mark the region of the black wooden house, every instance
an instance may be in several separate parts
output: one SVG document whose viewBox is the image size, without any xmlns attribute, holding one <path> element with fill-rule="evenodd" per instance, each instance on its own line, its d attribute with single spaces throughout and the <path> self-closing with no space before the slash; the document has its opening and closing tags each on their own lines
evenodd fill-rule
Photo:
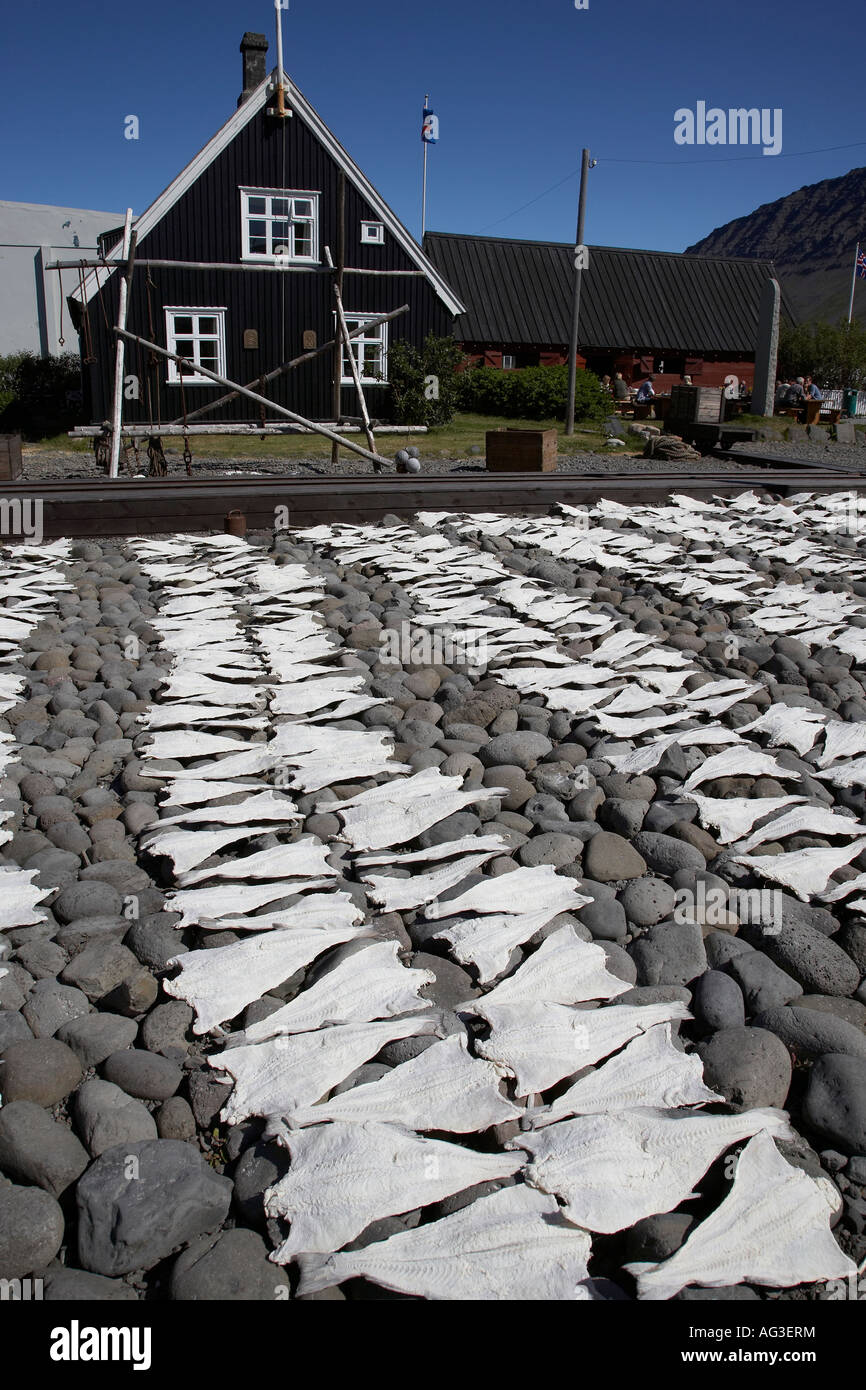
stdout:
<svg viewBox="0 0 866 1390">
<path fill-rule="evenodd" d="M 345 267 L 342 296 L 349 329 L 408 303 L 409 311 L 352 341 L 371 415 L 387 419 L 388 344 L 400 338 L 420 346 L 428 334 L 452 336 L 454 318 L 465 308 L 420 247 L 296 87 L 284 80 L 289 117 L 274 114 L 278 73 L 266 74 L 267 41 L 262 35 L 246 34 L 242 42 L 244 89 L 234 115 L 134 224 L 138 244 L 128 312 L 128 330 L 238 383 L 248 383 L 337 334 L 333 274 L 327 264 L 326 247 L 337 262 L 342 246 Z M 113 388 L 117 313 L 121 270 L 93 269 L 70 303 L 77 317 L 89 417 L 96 424 L 109 416 Z M 125 425 L 168 423 L 219 398 L 226 390 L 199 374 L 180 377 L 175 363 L 128 344 L 123 415 Z M 326 352 L 270 383 L 264 394 L 310 420 L 334 420 L 334 353 Z M 217 423 L 259 420 L 258 406 L 238 397 L 205 417 Z M 343 348 L 341 418 L 359 415 L 350 364 Z M 120 233 L 116 228 L 104 238 L 107 259 L 120 258 Z M 184 261 L 182 268 L 154 267 L 153 261 Z"/>
</svg>

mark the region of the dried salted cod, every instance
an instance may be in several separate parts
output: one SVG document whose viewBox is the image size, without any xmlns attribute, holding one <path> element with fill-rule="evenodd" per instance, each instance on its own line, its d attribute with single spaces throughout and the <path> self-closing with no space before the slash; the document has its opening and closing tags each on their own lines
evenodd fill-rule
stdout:
<svg viewBox="0 0 866 1390">
<path fill-rule="evenodd" d="M 456 862 L 422 874 L 414 874 L 407 879 L 384 875 L 362 874 L 362 881 L 370 886 L 367 890 L 367 896 L 385 912 L 410 910 L 430 903 L 442 893 L 464 881 L 468 875 L 478 870 L 496 854 L 498 850 L 488 850 L 478 854 L 468 855 Z"/>
<path fill-rule="evenodd" d="M 857 892 L 866 889 L 866 873 L 860 873 L 853 878 L 834 885 L 820 895 L 822 902 L 836 902 L 848 897 L 853 892 Z"/>
<path fill-rule="evenodd" d="M 436 981 L 432 971 L 405 968 L 399 960 L 399 944 L 396 940 L 375 943 L 349 955 L 313 984 L 276 1012 L 249 1027 L 238 1041 L 251 1043 L 279 1035 L 306 1032 L 337 1023 L 367 1021 L 409 1013 L 432 1007 L 431 1001 L 420 998 L 419 989 Z"/>
<path fill-rule="evenodd" d="M 200 725 L 215 726 L 229 726 L 233 729 L 257 731 L 267 728 L 269 720 L 267 715 L 252 715 L 240 713 L 230 707 L 220 708 L 216 706 L 178 703 L 152 707 L 140 720 L 146 732 L 169 729 L 184 729 Z"/>
<path fill-rule="evenodd" d="M 213 680 L 198 672 L 188 672 L 176 669 L 170 675 L 160 694 L 161 700 L 195 700 L 201 703 L 212 703 L 222 706 L 230 705 L 236 707 L 259 707 L 264 701 L 266 691 L 265 686 Z"/>
<path fill-rule="evenodd" d="M 521 867 L 506 875 L 486 879 L 447 903 L 448 915 L 458 915 L 465 912 L 492 913 L 538 913 L 551 909 L 550 915 L 582 907 L 591 900 L 578 892 L 575 880 L 559 874 L 551 864 L 534 867 Z"/>
<path fill-rule="evenodd" d="M 762 1131 L 787 1139 L 794 1136 L 783 1111 L 757 1108 L 737 1115 L 717 1116 L 700 1112 L 645 1109 L 585 1115 L 521 1135 L 513 1144 L 527 1148 L 535 1159 L 526 1170 L 526 1181 L 562 1199 L 568 1219 L 587 1230 L 610 1233 L 624 1229 L 647 1216 L 672 1211 L 692 1194 L 692 1189 L 719 1155 L 745 1138 Z"/>
<path fill-rule="evenodd" d="M 163 832 L 160 824 L 144 832 L 140 841 L 140 848 L 153 856 L 165 857 L 173 860 L 175 875 L 182 875 L 232 843 L 273 832 L 273 825 L 239 823 L 220 830 L 196 830 L 174 829 Z"/>
<path fill-rule="evenodd" d="M 177 821 L 185 820 L 190 808 L 217 802 L 230 797 L 237 797 L 241 792 L 252 796 L 258 793 L 273 795 L 273 789 L 268 783 L 257 781 L 239 781 L 203 780 L 191 776 L 170 781 L 163 790 L 165 794 L 161 804 L 163 809 L 179 806 L 185 809 Z M 161 780 L 161 774 L 153 769 L 148 770 L 143 766 L 140 775 Z M 217 820 L 226 807 L 212 806 L 214 814 L 211 818 Z M 293 803 L 284 799 L 284 804 L 290 807 Z M 298 814 L 297 820 L 304 819 Z"/>
<path fill-rule="evenodd" d="M 166 991 L 176 998 L 185 999 L 198 1014 L 192 1031 L 201 1034 L 234 1017 L 248 1004 L 258 999 L 272 987 L 281 983 L 325 951 L 363 933 L 363 928 L 345 919 L 359 915 L 346 908 L 333 925 L 272 931 L 229 946 L 190 952 L 176 959 L 181 971 L 175 979 L 163 981 Z"/>
<path fill-rule="evenodd" d="M 586 1278 L 591 1238 L 567 1223 L 560 1215 L 555 1200 L 522 1185 L 502 1189 L 441 1220 L 399 1234 L 355 1252 L 329 1255 L 304 1255 L 298 1261 L 301 1272 L 300 1294 L 312 1293 L 356 1276 L 364 1276 L 385 1287 L 436 1301 L 572 1301 L 586 1297 L 578 1286 Z"/>
<path fill-rule="evenodd" d="M 162 818 L 146 828 L 144 833 L 150 836 L 154 830 L 170 826 L 204 824 L 246 825 L 266 822 L 290 824 L 304 820 L 291 800 L 276 794 L 269 788 L 260 792 L 255 788 L 250 788 L 253 794 L 242 801 L 220 806 L 208 806 L 198 810 L 189 810 L 174 816 Z M 229 782 L 232 792 L 223 794 L 235 794 L 249 789 L 244 786 Z M 205 790 L 210 791 L 216 784 L 202 784 Z M 273 823 L 267 828 L 273 830 Z"/>
<path fill-rule="evenodd" d="M 514 1075 L 519 1096 L 543 1092 L 567 1077 L 617 1050 L 634 1037 L 657 1024 L 691 1017 L 685 1005 L 678 1001 L 639 1006 L 617 1005 L 592 1011 L 544 1002 L 490 1006 L 481 998 L 473 1002 L 473 1011 L 490 1023 L 490 1037 L 476 1043 L 476 1052 Z"/>
<path fill-rule="evenodd" d="M 683 1246 L 668 1259 L 656 1265 L 635 1262 L 624 1267 L 637 1278 L 639 1299 L 668 1300 L 689 1283 L 711 1288 L 732 1286 L 743 1282 L 782 1288 L 831 1279 L 847 1279 L 858 1274 L 854 1262 L 842 1252 L 831 1231 L 831 1221 L 841 1204 L 838 1191 L 828 1178 L 815 1179 L 783 1158 L 768 1132 L 753 1137 L 738 1158 L 732 1189 L 720 1206 L 691 1233 Z"/>
<path fill-rule="evenodd" d="M 1 866 L 0 871 L 0 930 L 35 925 L 45 920 L 44 914 L 36 906 L 56 890 L 51 887 L 37 887 L 34 882 L 37 875 L 37 870 L 23 870 Z"/>
<path fill-rule="evenodd" d="M 782 884 L 792 889 L 802 901 L 806 901 L 824 890 L 833 872 L 842 866 L 848 864 L 860 854 L 866 846 L 866 837 L 854 841 L 842 848 L 813 848 L 775 856 L 752 856 L 745 854 L 733 856 L 733 861 L 743 865 L 762 877 Z"/>
<path fill-rule="evenodd" d="M 333 1252 L 358 1236 L 371 1222 L 435 1202 L 479 1183 L 504 1178 L 518 1172 L 525 1160 L 525 1154 L 479 1154 L 455 1144 L 424 1137 L 393 1125 L 368 1121 L 360 1124 L 337 1122 L 288 1133 L 283 1140 L 291 1155 L 290 1171 L 265 1194 L 265 1214 L 291 1221 L 290 1235 L 270 1257 L 277 1263 L 286 1263 L 304 1252 Z"/>
<path fill-rule="evenodd" d="M 866 757 L 861 757 L 856 759 L 836 764 L 815 774 L 817 778 L 831 782 L 835 786 L 846 788 L 852 786 L 866 786 Z"/>
<path fill-rule="evenodd" d="M 682 723 L 692 716 L 688 711 L 680 711 L 666 715 L 651 715 L 640 718 L 620 718 L 608 716 L 603 709 L 592 716 L 599 728 L 619 738 L 628 738 L 635 737 L 652 730 Z"/>
<path fill-rule="evenodd" d="M 769 841 L 781 840 L 798 833 L 808 833 L 833 836 L 842 835 L 856 836 L 866 834 L 866 827 L 852 817 L 831 810 L 825 807 L 807 803 L 794 809 L 763 825 L 751 834 L 737 849 L 743 853 L 750 853 L 753 848 Z"/>
<path fill-rule="evenodd" d="M 554 904 L 540 910 L 520 913 L 492 914 L 486 916 L 450 919 L 444 922 L 434 934 L 447 940 L 454 955 L 461 964 L 471 964 L 476 968 L 480 982 L 486 983 L 500 975 L 507 969 L 514 949 L 524 943 L 561 911 L 567 910 Z M 570 902 L 573 909 L 592 900 L 586 899 L 580 904 Z"/>
<path fill-rule="evenodd" d="M 673 1045 L 671 1024 L 665 1023 L 651 1028 L 635 1038 L 620 1052 L 590 1074 L 575 1083 L 548 1107 L 531 1112 L 533 1127 L 540 1128 L 574 1115 L 645 1108 L 676 1109 L 723 1101 L 723 1097 L 714 1093 L 703 1083 L 703 1064 L 697 1054 L 687 1054 Z"/>
<path fill-rule="evenodd" d="M 298 882 L 289 879 L 260 884 L 242 884 L 226 883 L 210 887 L 181 890 L 171 894 L 167 910 L 180 914 L 179 930 L 191 925 L 206 926 L 236 914 L 244 917 L 277 900 L 290 897 L 298 892 Z"/>
<path fill-rule="evenodd" d="M 727 749 L 709 758 L 689 776 L 683 787 L 684 792 L 693 790 L 704 782 L 730 776 L 748 776 L 753 777 L 766 776 L 782 779 L 798 778 L 800 773 L 781 766 L 775 759 L 764 753 L 740 745 Z"/>
<path fill-rule="evenodd" d="M 840 758 L 851 758 L 866 751 L 866 722 L 850 723 L 837 720 L 826 724 L 824 745 L 818 762 L 822 769 Z"/>
<path fill-rule="evenodd" d="M 610 999 L 627 991 L 631 986 L 607 970 L 605 952 L 601 947 L 582 940 L 570 925 L 565 925 L 547 937 L 537 951 L 524 962 L 514 974 L 504 980 L 484 997 L 484 1005 L 489 1006 L 545 1001 L 553 1003 L 570 1004 L 596 999 Z M 474 1000 L 461 1007 L 461 1011 L 472 1012 Z"/>
<path fill-rule="evenodd" d="M 314 1124 L 327 1120 L 363 1121 L 372 1119 L 404 1125 L 412 1129 L 462 1133 L 479 1132 L 523 1115 L 524 1111 L 505 1098 L 499 1087 L 505 1073 L 488 1061 L 470 1056 L 466 1033 L 455 1033 L 435 1043 L 420 1054 L 394 1068 L 379 1080 L 355 1087 L 318 1105 L 300 1108 L 289 1118 L 294 1125 Z"/>
<path fill-rule="evenodd" d="M 718 840 L 722 845 L 736 841 L 749 832 L 756 821 L 794 804 L 803 802 L 805 798 L 794 796 L 775 798 L 710 798 L 691 790 L 682 794 L 697 804 L 702 824 L 718 828 Z"/>
<path fill-rule="evenodd" d="M 816 711 L 800 708 L 795 708 L 776 702 L 754 720 L 738 729 L 740 733 L 763 732 L 768 734 L 770 746 L 784 745 L 793 748 L 801 757 L 812 748 L 826 721 L 826 716 Z"/>
<path fill-rule="evenodd" d="M 720 725 L 708 725 L 705 729 L 680 731 L 663 736 L 646 746 L 627 754 L 610 754 L 605 757 L 622 775 L 633 775 L 650 770 L 659 762 L 665 752 L 676 743 L 681 746 L 727 744 L 744 744 L 737 732 Z"/>
<path fill-rule="evenodd" d="M 406 842 L 455 812 L 492 795 L 505 794 L 505 789 L 484 787 L 472 790 L 463 790 L 460 776 L 445 777 L 434 767 L 404 778 L 400 777 L 341 802 L 321 803 L 319 809 L 340 813 L 344 824 L 344 836 L 356 851 L 381 849 Z M 402 765 L 390 764 L 395 771 Z"/>
<path fill-rule="evenodd" d="M 290 844 L 281 844 L 245 857 L 229 860 L 217 866 L 206 867 L 184 875 L 178 880 L 181 886 L 186 887 L 212 879 L 240 879 L 248 883 L 256 880 L 296 878 L 315 881 L 315 886 L 320 886 L 330 878 L 338 877 L 338 871 L 327 862 L 328 848 L 313 836 L 305 836 Z M 300 892 L 303 885 L 298 884 L 293 891 Z"/>
<path fill-rule="evenodd" d="M 469 834 L 456 840 L 433 845 L 414 852 L 391 851 L 375 854 L 362 854 L 356 858 L 355 863 L 360 867 L 389 864 L 410 865 L 452 858 L 470 851 L 479 852 L 489 850 L 500 852 L 508 852 L 508 843 L 498 834 L 478 835 Z"/>
<path fill-rule="evenodd" d="M 328 891 L 323 893 L 308 893 L 287 907 L 253 915 L 223 917 L 217 920 L 206 920 L 199 924 L 201 928 L 239 932 L 250 931 L 267 931 L 283 927 L 287 928 L 299 926 L 315 928 L 332 925 L 335 912 L 339 923 L 343 918 L 344 908 L 352 908 L 355 904 L 348 893 L 337 891 Z M 297 895 L 298 885 L 294 884 L 293 896 Z"/>
<path fill-rule="evenodd" d="M 214 1069 L 228 1072 L 235 1082 L 235 1088 L 221 1115 L 226 1123 L 236 1124 L 251 1115 L 289 1117 L 296 1109 L 313 1105 L 389 1042 L 402 1038 L 439 1032 L 437 1021 L 420 1015 L 386 1022 L 353 1022 L 289 1036 L 280 1036 L 257 1044 L 232 1048 L 207 1059 Z"/>
</svg>

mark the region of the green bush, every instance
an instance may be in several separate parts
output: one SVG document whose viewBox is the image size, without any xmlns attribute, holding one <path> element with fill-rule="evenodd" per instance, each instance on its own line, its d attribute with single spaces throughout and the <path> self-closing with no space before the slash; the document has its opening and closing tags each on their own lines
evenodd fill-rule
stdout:
<svg viewBox="0 0 866 1390">
<path fill-rule="evenodd" d="M 460 382 L 457 368 L 464 360 L 464 353 L 452 338 L 440 338 L 430 333 L 420 349 L 402 339 L 394 342 L 388 351 L 388 371 L 390 390 L 390 418 L 393 424 L 439 426 L 449 423 L 456 409 Z"/>
<path fill-rule="evenodd" d="M 778 367 L 780 377 L 812 375 L 820 387 L 861 389 L 866 383 L 866 330 L 855 320 L 850 324 L 843 318 L 835 326 L 825 322 L 810 322 L 797 325 L 783 324 L 780 333 Z"/>
<path fill-rule="evenodd" d="M 530 420 L 565 419 L 568 395 L 568 366 L 564 364 L 508 370 L 488 367 L 472 367 L 460 375 L 460 409 L 469 412 Z M 598 379 L 593 373 L 579 370 L 576 375 L 575 402 L 575 419 L 591 421 L 601 420 L 609 410 L 609 398 L 603 393 Z"/>
<path fill-rule="evenodd" d="M 82 421 L 81 379 L 79 358 L 72 353 L 44 358 L 38 357 L 30 351 L 0 358 L 0 432 L 19 432 L 27 438 L 36 439 L 61 433 Z"/>
</svg>

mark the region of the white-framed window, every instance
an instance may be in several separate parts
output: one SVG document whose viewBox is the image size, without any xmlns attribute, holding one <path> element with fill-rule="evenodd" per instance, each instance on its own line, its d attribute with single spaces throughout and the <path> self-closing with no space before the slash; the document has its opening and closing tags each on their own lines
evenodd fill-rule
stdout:
<svg viewBox="0 0 866 1390">
<path fill-rule="evenodd" d="M 363 334 L 351 339 L 350 344 L 357 365 L 361 383 L 373 385 L 387 382 L 387 365 L 388 323 L 382 323 L 366 330 Z M 366 325 L 376 318 L 377 314 L 357 314 L 346 312 L 347 325 L 350 332 L 361 325 Z M 342 384 L 352 386 L 354 382 L 345 344 L 344 343 L 342 362 Z"/>
<path fill-rule="evenodd" d="M 361 240 L 362 244 L 371 244 L 384 245 L 384 223 L 375 221 L 361 221 Z"/>
<path fill-rule="evenodd" d="M 198 307 L 177 306 L 165 308 L 167 349 L 220 375 L 226 376 L 225 331 L 225 307 Z M 209 378 L 197 372 L 184 372 L 183 385 L 219 385 Z M 181 376 L 178 362 L 169 359 L 167 384 L 180 384 Z"/>
<path fill-rule="evenodd" d="M 502 369 L 514 369 L 516 365 L 516 359 L 514 355 L 508 354 L 503 354 L 502 359 Z"/>
<path fill-rule="evenodd" d="M 319 196 L 317 192 L 247 188 L 241 188 L 242 256 L 243 261 L 259 261 L 274 264 L 283 261 L 287 264 L 314 264 L 319 262 Z"/>
</svg>

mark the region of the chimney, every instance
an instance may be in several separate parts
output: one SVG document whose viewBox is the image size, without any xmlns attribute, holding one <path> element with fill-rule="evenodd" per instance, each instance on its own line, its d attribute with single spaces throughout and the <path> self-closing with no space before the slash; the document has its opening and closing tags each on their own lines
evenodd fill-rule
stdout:
<svg viewBox="0 0 866 1390">
<path fill-rule="evenodd" d="M 239 48 L 243 58 L 243 90 L 238 102 L 238 106 L 244 103 L 267 76 L 266 57 L 269 45 L 266 36 L 259 33 L 245 32 Z"/>
</svg>

